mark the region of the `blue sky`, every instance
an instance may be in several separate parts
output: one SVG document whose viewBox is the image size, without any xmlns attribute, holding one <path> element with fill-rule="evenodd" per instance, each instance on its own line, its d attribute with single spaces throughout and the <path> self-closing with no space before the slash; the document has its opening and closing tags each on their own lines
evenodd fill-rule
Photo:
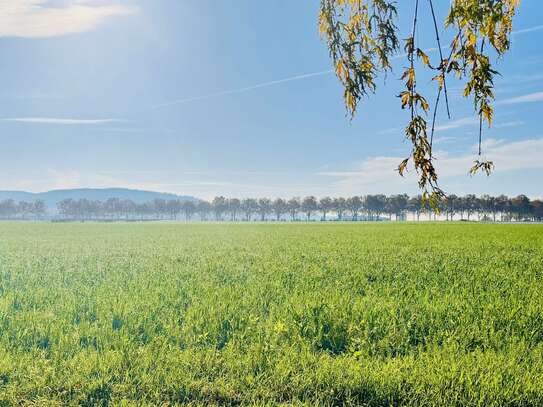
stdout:
<svg viewBox="0 0 543 407">
<path fill-rule="evenodd" d="M 318 0 L 273 0 L 262 2 L 251 0 L 133 0 L 0 0 L 0 77 L 3 83 L 0 92 L 0 189 L 37 191 L 77 187 L 130 187 L 189 194 L 208 199 L 214 195 L 251 196 L 350 195 L 372 193 L 417 193 L 416 177 L 400 178 L 394 170 L 399 162 L 410 153 L 402 134 L 408 113 L 402 111 L 396 95 L 403 86 L 398 79 L 405 59 L 395 59 L 395 70 L 380 87 L 377 94 L 362 104 L 352 123 L 345 115 L 341 87 L 332 73 L 326 47 L 317 33 Z M 484 132 L 484 157 L 495 161 L 496 169 L 492 177 L 466 175 L 476 155 L 477 125 L 471 102 L 462 99 L 460 85 L 450 82 L 452 119 L 448 121 L 441 110 L 435 146 L 442 187 L 449 193 L 527 194 L 532 197 L 543 197 L 543 126 L 540 119 L 543 112 L 543 3 L 538 0 L 523 0 L 515 25 L 512 49 L 497 65 L 503 76 L 496 83 L 496 126 Z M 426 28 L 430 17 L 423 13 L 418 37 L 422 48 L 434 47 L 432 31 Z M 401 1 L 399 26 L 406 27 L 410 16 L 410 3 Z M 442 18 L 446 12 L 446 3 L 437 12 Z"/>
</svg>

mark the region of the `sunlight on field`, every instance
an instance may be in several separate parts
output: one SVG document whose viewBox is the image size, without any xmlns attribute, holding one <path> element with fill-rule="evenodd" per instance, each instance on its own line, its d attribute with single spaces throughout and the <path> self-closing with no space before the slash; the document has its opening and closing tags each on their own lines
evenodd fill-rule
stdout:
<svg viewBox="0 0 543 407">
<path fill-rule="evenodd" d="M 49 405 L 127 403 L 124 405 L 196 403 L 205 404 L 276 403 L 455 405 L 542 405 L 543 394 L 543 225 L 397 224 L 290 224 L 286 225 L 196 224 L 44 224 L 4 223 L 0 227 L 0 403 Z"/>
</svg>

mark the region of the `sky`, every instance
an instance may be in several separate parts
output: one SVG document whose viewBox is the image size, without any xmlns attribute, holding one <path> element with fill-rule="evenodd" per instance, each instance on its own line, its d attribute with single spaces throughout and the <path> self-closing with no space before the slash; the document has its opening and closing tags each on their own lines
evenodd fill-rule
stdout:
<svg viewBox="0 0 543 407">
<path fill-rule="evenodd" d="M 402 133 L 409 117 L 396 96 L 403 88 L 399 78 L 406 61 L 400 54 L 394 61 L 394 72 L 378 84 L 378 92 L 360 104 L 356 117 L 350 121 L 343 106 L 341 85 L 333 74 L 326 46 L 317 32 L 318 0 L 233 0 L 0 0 L 0 141 L 0 190 L 48 191 L 52 189 L 90 187 L 129 187 L 210 198 L 217 195 L 244 197 L 339 196 L 371 194 L 418 193 L 415 173 L 402 179 L 395 170 L 400 161 L 409 155 L 410 146 Z M 521 0 L 510 52 L 496 63 L 502 76 L 496 80 L 495 125 L 484 131 L 483 155 L 496 164 L 492 176 L 467 174 L 477 156 L 478 120 L 474 115 L 472 102 L 463 98 L 461 84 L 450 82 L 451 120 L 441 108 L 434 146 L 441 187 L 448 193 L 504 194 L 543 197 L 543 24 L 543 3 L 539 0 Z M 428 11 L 422 10 L 417 38 L 422 49 L 436 47 Z M 406 37 L 413 5 L 402 0 L 399 9 L 402 38 Z M 435 93 L 424 79 L 421 85 L 432 103 Z M 442 20 L 447 13 L 447 1 L 435 10 Z M 451 33 L 441 30 L 444 43 Z M 435 63 L 438 53 L 429 52 Z"/>
</svg>

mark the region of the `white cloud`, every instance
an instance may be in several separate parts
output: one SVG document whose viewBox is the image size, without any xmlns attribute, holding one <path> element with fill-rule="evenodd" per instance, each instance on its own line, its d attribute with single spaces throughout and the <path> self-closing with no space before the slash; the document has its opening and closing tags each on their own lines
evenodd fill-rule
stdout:
<svg viewBox="0 0 543 407">
<path fill-rule="evenodd" d="M 441 124 L 435 125 L 435 133 L 437 133 L 469 126 L 478 126 L 479 122 L 479 116 L 469 116 L 458 119 L 450 121 L 446 121 Z M 492 126 L 495 128 L 499 128 L 514 127 L 519 126 L 524 124 L 524 122 L 516 120 L 517 121 L 510 121 L 501 123 L 497 123 Z M 395 128 L 390 128 L 379 131 L 378 134 L 382 135 L 398 133 L 402 132 L 403 134 L 404 129 L 397 127 Z M 431 124 L 429 121 L 428 126 L 428 133 L 430 133 Z M 504 103 L 502 100 L 502 104 Z"/>
<path fill-rule="evenodd" d="M 479 123 L 479 118 L 475 116 L 469 116 L 471 117 L 466 117 L 459 119 L 447 122 L 441 125 L 437 125 L 435 128 L 435 132 L 443 131 L 453 129 L 455 129 Z"/>
<path fill-rule="evenodd" d="M 301 80 L 334 73 L 334 70 L 325 70 L 323 71 L 311 72 L 290 77 L 261 83 L 246 87 L 236 89 L 226 90 L 199 96 L 189 97 L 158 104 L 152 107 L 154 109 L 162 108 L 182 104 L 209 99 L 217 97 L 224 96 L 252 91 L 261 88 L 282 84 L 288 82 Z M 541 30 L 543 29 L 543 25 L 540 25 L 515 31 L 511 34 L 515 35 L 527 33 Z M 395 60 L 406 58 L 409 54 L 403 53 L 394 56 L 390 59 Z M 381 132 L 378 134 L 388 134 L 396 132 L 401 129 L 395 128 L 393 129 L 388 129 Z M 460 88 L 453 88 L 451 93 L 461 95 L 464 90 Z M 440 49 L 433 47 L 423 50 L 427 53 L 434 53 Z M 450 49 L 450 47 L 442 47 L 442 50 Z"/>
<path fill-rule="evenodd" d="M 35 117 L 22 117 L 20 118 L 4 118 L 0 119 L 0 121 L 7 122 L 29 123 L 32 124 L 46 124 L 69 125 L 91 125 L 113 123 L 117 122 L 121 122 L 121 120 L 108 118 L 109 119 L 83 119 L 61 118 Z"/>
<path fill-rule="evenodd" d="M 500 79 L 500 83 L 503 84 L 517 85 L 520 83 L 526 83 L 535 82 L 543 80 L 543 73 L 529 73 L 531 74 L 512 75 L 508 75 L 502 79 Z"/>
<path fill-rule="evenodd" d="M 520 96 L 507 99 L 500 101 L 496 104 L 510 104 L 527 103 L 542 102 L 543 100 L 543 92 L 534 92 L 536 93 L 532 93 Z"/>
<path fill-rule="evenodd" d="M 498 123 L 493 125 L 494 128 L 500 128 L 517 127 L 521 126 L 525 124 L 523 121 L 518 120 L 515 120 L 506 122 L 500 123 Z"/>
<path fill-rule="evenodd" d="M 334 70 L 326 70 L 303 74 L 261 83 L 246 87 L 228 90 L 212 93 L 205 95 L 197 96 L 175 100 L 153 106 L 153 109 L 155 109 L 204 100 L 224 96 L 243 93 L 263 88 L 300 80 L 312 78 L 320 76 L 332 74 Z"/>
<path fill-rule="evenodd" d="M 112 1 L 102 1 L 64 0 L 60 1 L 32 0 L 0 0 L 0 37 L 12 37 L 35 38 L 52 37 L 89 31 L 95 28 L 106 19 L 115 16 L 128 15 L 138 13 L 138 7 L 125 5 Z"/>
<path fill-rule="evenodd" d="M 538 25 L 536 26 L 535 26 L 527 28 L 514 31 L 512 33 L 513 37 L 515 35 L 527 33 L 537 31 L 543 30 L 543 25 Z"/>
<path fill-rule="evenodd" d="M 303 80 L 316 77 L 330 75 L 336 72 L 332 69 L 331 69 L 307 73 L 261 83 L 250 86 L 234 89 L 226 90 L 208 94 L 180 99 L 158 104 L 151 108 L 156 109 L 182 104 L 209 99 L 219 97 L 248 92 L 262 88 L 283 84 L 289 82 Z M 409 55 L 404 53 L 392 57 L 393 60 L 406 58 Z M 438 51 L 438 48 L 428 48 L 424 50 L 427 53 L 432 53 Z"/>
<path fill-rule="evenodd" d="M 416 172 L 412 169 L 405 178 L 400 177 L 396 169 L 398 165 L 404 157 L 371 157 L 361 162 L 354 171 L 330 171 L 318 173 L 320 175 L 337 179 L 332 187 L 343 194 L 362 193 L 389 193 L 407 191 L 416 192 Z M 510 142 L 504 140 L 488 139 L 483 144 L 484 159 L 493 161 L 495 165 L 494 174 L 523 170 L 538 170 L 543 169 L 543 162 L 541 153 L 543 149 L 543 137 Z M 472 151 L 459 155 L 451 155 L 443 151 L 435 153 L 436 157 L 435 165 L 441 180 L 446 182 L 462 176 L 467 178 L 469 169 L 476 158 L 476 146 L 473 146 Z"/>
<path fill-rule="evenodd" d="M 439 132 L 463 127 L 471 125 L 478 124 L 479 120 L 477 116 L 471 116 L 449 121 L 435 126 L 435 133 Z M 390 128 L 379 131 L 378 134 L 384 135 L 387 134 L 392 134 L 401 132 L 403 133 L 405 129 L 398 127 L 394 128 Z M 431 127 L 431 123 L 428 123 L 428 132 L 430 132 Z"/>
<path fill-rule="evenodd" d="M 458 141 L 458 139 L 457 137 L 447 136 L 444 136 L 440 137 L 435 137 L 434 140 L 434 144 L 439 143 L 446 143 Z"/>
</svg>

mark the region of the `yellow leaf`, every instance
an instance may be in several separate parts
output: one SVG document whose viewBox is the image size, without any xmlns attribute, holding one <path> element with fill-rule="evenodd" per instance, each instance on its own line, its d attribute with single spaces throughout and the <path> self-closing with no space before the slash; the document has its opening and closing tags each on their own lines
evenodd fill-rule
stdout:
<svg viewBox="0 0 543 407">
<path fill-rule="evenodd" d="M 493 110 L 491 106 L 488 105 L 484 105 L 481 110 L 481 111 L 489 126 L 490 127 L 492 123 L 493 114 Z"/>
<path fill-rule="evenodd" d="M 405 91 L 400 94 L 401 99 L 402 109 L 404 109 L 407 105 L 409 102 L 410 96 L 409 92 Z"/>
<path fill-rule="evenodd" d="M 354 113 L 356 109 L 356 101 L 354 97 L 350 92 L 346 91 L 345 96 L 346 105 L 351 112 L 352 113 Z"/>
<path fill-rule="evenodd" d="M 339 60 L 337 64 L 336 71 L 337 76 L 341 78 L 342 76 L 342 72 L 343 64 L 341 60 Z"/>
<path fill-rule="evenodd" d="M 417 48 L 417 56 L 423 60 L 424 65 L 429 66 L 430 66 L 429 58 L 427 54 L 425 53 L 419 48 L 418 50 Z"/>
<path fill-rule="evenodd" d="M 443 75 L 441 74 L 433 77 L 432 80 L 437 81 L 440 88 L 442 88 L 444 83 Z"/>
<path fill-rule="evenodd" d="M 325 13 L 321 13 L 320 15 L 319 22 L 319 31 L 321 35 L 327 33 L 328 29 L 328 23 L 327 16 Z"/>
<path fill-rule="evenodd" d="M 404 176 L 404 174 L 406 171 L 407 166 L 409 159 L 410 158 L 406 158 L 400 163 L 398 167 L 398 171 L 401 176 Z"/>
</svg>

